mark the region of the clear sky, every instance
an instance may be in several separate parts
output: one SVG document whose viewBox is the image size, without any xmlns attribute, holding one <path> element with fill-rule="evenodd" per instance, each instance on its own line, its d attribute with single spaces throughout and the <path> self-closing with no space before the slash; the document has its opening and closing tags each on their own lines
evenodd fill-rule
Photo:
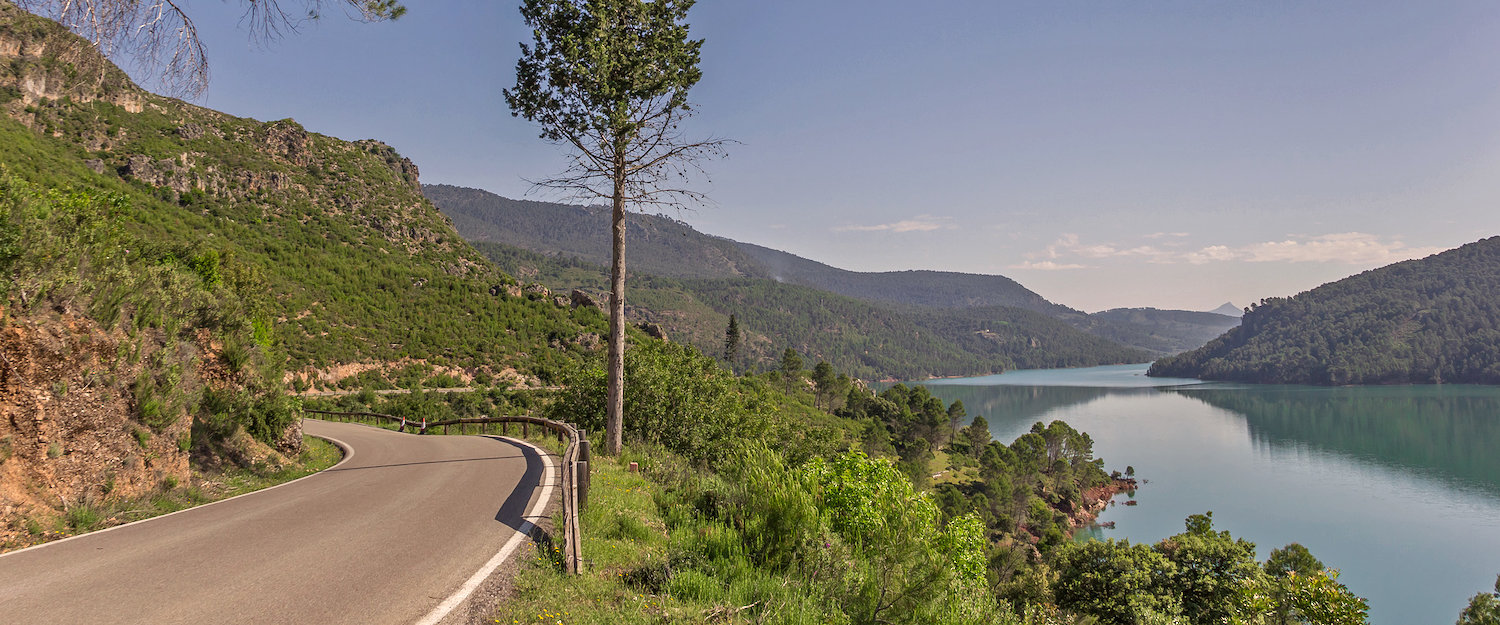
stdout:
<svg viewBox="0 0 1500 625">
<path fill-rule="evenodd" d="M 677 216 L 702 231 L 784 250 L 847 269 L 870 271 L 920 268 L 1007 275 L 1058 303 L 1092 311 L 1124 305 L 1203 310 L 1292 294 L 1353 273 L 1500 234 L 1500 3 L 1388 0 L 1125 1 L 702 0 L 691 14 L 693 36 L 705 38 L 702 81 L 694 90 L 696 132 L 739 140 L 727 157 L 707 164 L 714 204 Z M 408 16 L 389 24 L 358 24 L 335 11 L 270 47 L 249 44 L 233 3 L 193 0 L 188 5 L 207 41 L 214 80 L 201 105 L 259 119 L 294 118 L 311 130 L 348 139 L 381 138 L 418 163 L 424 182 L 480 187 L 510 197 L 526 196 L 530 180 L 561 171 L 560 149 L 537 138 L 535 126 L 509 115 L 500 90 L 513 84 L 518 42 L 530 38 L 513 2 L 407 2 Z"/>
</svg>

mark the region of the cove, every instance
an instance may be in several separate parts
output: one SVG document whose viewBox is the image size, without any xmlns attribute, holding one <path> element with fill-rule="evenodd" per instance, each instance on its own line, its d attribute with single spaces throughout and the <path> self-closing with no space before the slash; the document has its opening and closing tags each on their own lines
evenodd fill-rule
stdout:
<svg viewBox="0 0 1500 625">
<path fill-rule="evenodd" d="M 1369 601 L 1372 624 L 1453 623 L 1471 595 L 1491 589 L 1500 568 L 1500 387 L 1459 385 L 1332 388 L 1205 383 L 1197 380 L 1146 378 L 1143 364 L 1071 369 L 1016 371 L 994 376 L 917 382 L 945 401 L 963 400 L 969 415 L 984 415 L 995 439 L 1010 442 L 1036 423 L 1060 419 L 1093 436 L 1095 453 L 1114 471 L 1130 465 L 1146 483 L 1136 493 L 1137 506 L 1125 506 L 1123 496 L 1098 519 L 1116 528 L 1090 530 L 1092 536 L 1151 543 L 1182 531 L 1185 516 L 1213 510 L 1215 527 L 1254 542 L 1262 559 L 1274 548 L 1300 541 L 1328 566 L 1341 569 L 1340 581 Z"/>
</svg>

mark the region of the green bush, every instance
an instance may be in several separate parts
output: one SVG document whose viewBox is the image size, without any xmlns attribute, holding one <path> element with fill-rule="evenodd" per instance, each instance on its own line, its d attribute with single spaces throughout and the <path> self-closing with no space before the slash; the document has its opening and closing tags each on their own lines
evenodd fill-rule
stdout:
<svg viewBox="0 0 1500 625">
<path fill-rule="evenodd" d="M 631 346 L 625 357 L 625 434 L 633 439 L 658 444 L 693 461 L 713 463 L 723 458 L 736 442 L 762 440 L 776 418 L 768 389 L 760 381 L 736 378 L 714 360 L 689 347 L 649 339 Z M 566 379 L 567 388 L 546 412 L 552 418 L 574 423 L 594 432 L 603 432 L 606 395 L 606 378 L 603 366 L 596 361 L 575 369 Z"/>
</svg>

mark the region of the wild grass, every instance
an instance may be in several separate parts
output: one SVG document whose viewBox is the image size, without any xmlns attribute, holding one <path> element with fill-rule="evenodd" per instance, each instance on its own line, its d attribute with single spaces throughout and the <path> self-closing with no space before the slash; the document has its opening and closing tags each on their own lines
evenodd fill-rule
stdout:
<svg viewBox="0 0 1500 625">
<path fill-rule="evenodd" d="M 671 498 L 642 473 L 627 472 L 629 453 L 617 459 L 595 455 L 589 503 L 579 520 L 584 541 L 585 570 L 577 576 L 565 575 L 550 543 L 534 544 L 515 581 L 514 594 L 495 609 L 490 620 L 515 625 L 531 623 L 563 624 L 730 623 L 838 623 L 843 615 L 824 611 L 796 580 L 753 566 L 745 556 L 739 537 L 722 525 L 682 517 L 683 524 L 671 529 L 663 512 Z M 707 560 L 689 554 L 714 553 Z M 717 550 L 703 543 L 719 544 Z"/>
</svg>

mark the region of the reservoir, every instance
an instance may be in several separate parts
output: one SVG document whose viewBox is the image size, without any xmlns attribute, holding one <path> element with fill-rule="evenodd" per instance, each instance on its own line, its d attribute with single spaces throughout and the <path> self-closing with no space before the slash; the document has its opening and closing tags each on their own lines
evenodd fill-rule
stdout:
<svg viewBox="0 0 1500 625">
<path fill-rule="evenodd" d="M 1095 453 L 1111 471 L 1133 466 L 1137 477 L 1147 481 L 1135 494 L 1137 506 L 1125 506 L 1123 495 L 1098 518 L 1116 528 L 1090 530 L 1094 537 L 1152 543 L 1182 531 L 1186 516 L 1212 510 L 1215 527 L 1255 543 L 1262 561 L 1272 549 L 1299 541 L 1328 566 L 1341 570 L 1340 581 L 1369 601 L 1372 624 L 1453 623 L 1472 595 L 1491 590 L 1500 569 L 1500 387 L 1463 385 L 1362 387 L 1264 386 L 1145 377 L 1146 364 L 1073 369 L 1016 371 L 993 376 L 920 382 L 940 399 L 964 401 L 968 414 L 985 416 L 995 439 L 1009 443 L 1040 421 L 1062 420 L 1093 437 Z"/>
</svg>

